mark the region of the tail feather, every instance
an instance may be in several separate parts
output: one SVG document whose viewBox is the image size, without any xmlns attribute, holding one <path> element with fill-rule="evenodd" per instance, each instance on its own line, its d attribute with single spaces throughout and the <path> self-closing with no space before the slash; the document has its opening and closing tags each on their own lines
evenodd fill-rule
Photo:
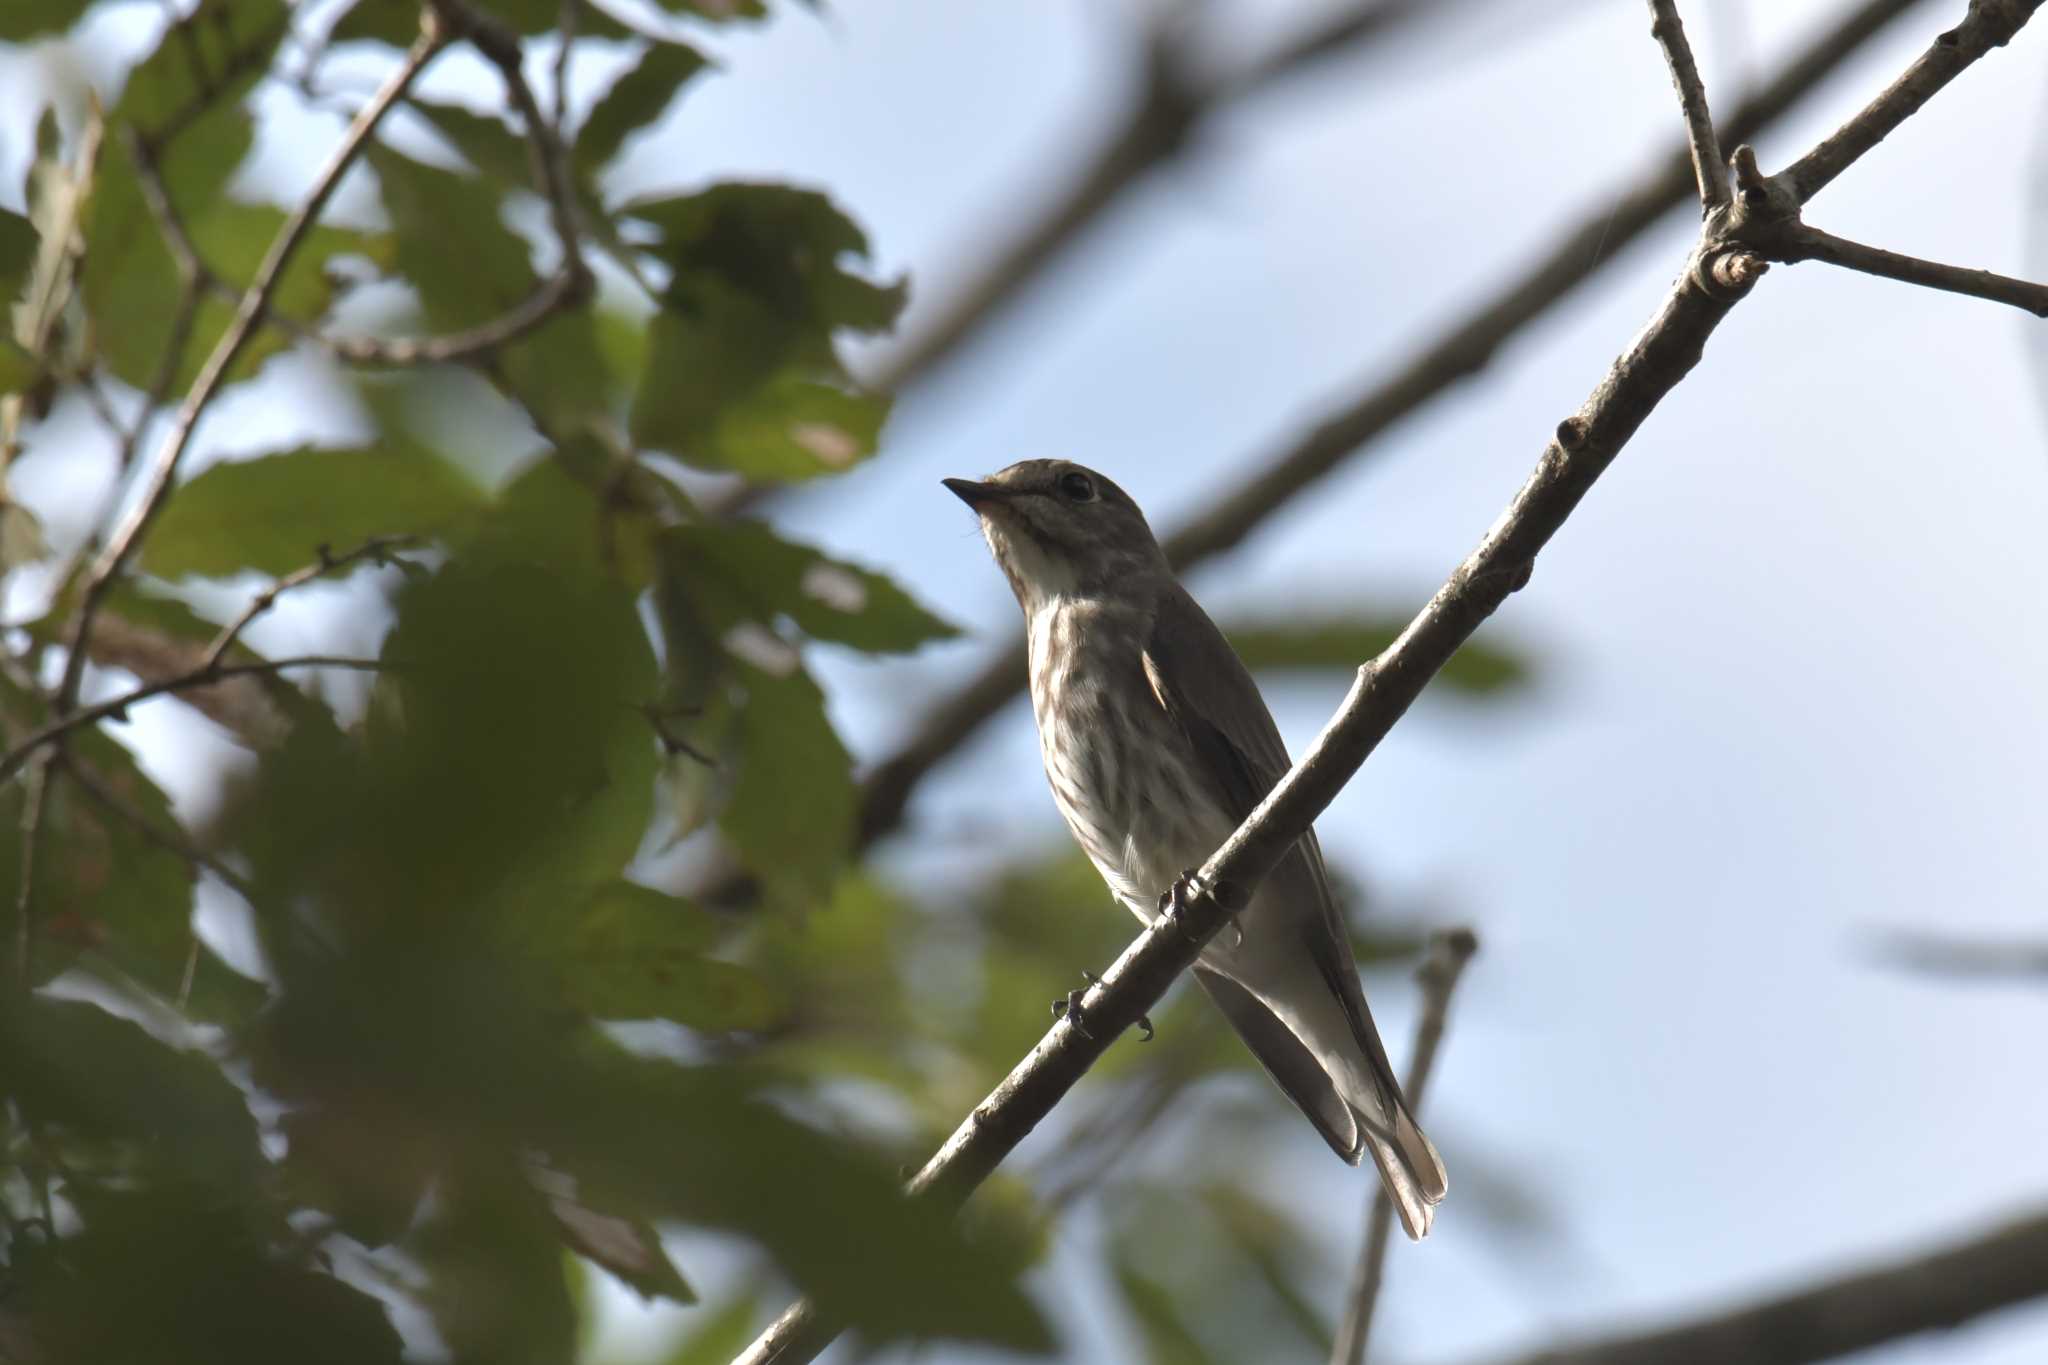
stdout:
<svg viewBox="0 0 2048 1365">
<path fill-rule="evenodd" d="M 1447 1194 L 1447 1173 L 1433 1144 L 1417 1125 L 1405 1104 L 1396 1104 L 1391 1131 L 1361 1115 L 1360 1131 L 1365 1149 L 1370 1154 L 1409 1238 L 1420 1241 L 1430 1230 L 1436 1206 Z"/>
</svg>

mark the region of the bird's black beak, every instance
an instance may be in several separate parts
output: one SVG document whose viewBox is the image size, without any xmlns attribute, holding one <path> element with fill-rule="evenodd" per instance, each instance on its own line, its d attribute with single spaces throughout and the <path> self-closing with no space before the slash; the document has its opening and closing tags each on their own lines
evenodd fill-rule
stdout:
<svg viewBox="0 0 2048 1365">
<path fill-rule="evenodd" d="M 994 484 L 958 478 L 942 479 L 943 485 L 969 506 L 978 510 L 987 505 L 1008 498 L 1010 490 Z"/>
</svg>

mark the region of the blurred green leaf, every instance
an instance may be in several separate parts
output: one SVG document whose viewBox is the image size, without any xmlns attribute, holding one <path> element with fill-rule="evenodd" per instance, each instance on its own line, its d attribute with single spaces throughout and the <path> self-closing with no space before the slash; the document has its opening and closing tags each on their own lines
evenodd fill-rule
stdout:
<svg viewBox="0 0 2048 1365">
<path fill-rule="evenodd" d="M 355 0 L 330 31 L 334 41 L 372 40 L 400 47 L 408 46 L 419 35 L 420 7 L 411 0 Z M 481 0 L 479 7 L 510 25 L 519 34 L 529 36 L 552 32 L 561 20 L 560 0 Z M 631 30 L 593 3 L 579 6 L 578 36 L 616 39 L 630 36 Z"/>
<path fill-rule="evenodd" d="M 93 0 L 11 0 L 0 12 L 0 41 L 17 42 L 67 30 L 84 14 Z"/>
<path fill-rule="evenodd" d="M 832 340 L 838 329 L 873 332 L 890 327 L 903 301 L 903 287 L 878 285 L 842 269 L 842 258 L 866 256 L 866 238 L 824 195 L 778 186 L 727 183 L 690 196 L 633 202 L 622 211 L 656 229 L 659 240 L 649 249 L 671 269 L 661 313 L 651 322 L 647 374 L 634 405 L 631 425 L 637 442 L 669 450 L 688 462 L 776 478 L 811 477 L 845 468 L 871 451 L 886 405 L 842 390 L 844 374 Z"/>
<path fill-rule="evenodd" d="M 178 1179 L 203 1182 L 220 1190 L 238 1190 L 254 1178 L 262 1164 L 255 1123 L 240 1092 L 205 1055 L 173 1048 L 134 1024 L 89 1003 L 33 995 L 0 1007 L 0 1052 L 9 1063 L 0 1082 L 9 1100 L 53 1133 L 91 1140 L 135 1143 Z"/>
<path fill-rule="evenodd" d="M 380 1247 L 398 1238 L 411 1225 L 429 1191 L 440 1158 L 434 1134 L 401 1106 L 384 1104 L 359 1093 L 348 1106 L 313 1105 L 285 1114 L 279 1125 L 289 1144 L 282 1168 L 289 1195 L 327 1212 L 344 1232 L 369 1247 Z"/>
<path fill-rule="evenodd" d="M 83 1218 L 83 1228 L 64 1239 L 62 1254 L 36 1282 L 15 1284 L 11 1300 L 29 1306 L 36 1346 L 51 1361 L 90 1361 L 97 1365 L 209 1365 L 289 1359 L 296 1365 L 398 1365 L 403 1355 L 400 1340 L 379 1301 L 321 1269 L 297 1263 L 288 1238 L 267 1239 L 263 1225 L 203 1187 L 156 1181 L 138 1188 L 72 1186 L 66 1193 Z M 109 1286 L 118 1286 L 118 1309 L 110 1308 Z"/>
<path fill-rule="evenodd" d="M 39 237 L 30 219 L 5 209 L 0 209 L 0 305 L 10 304 L 17 299 L 26 280 L 34 265 L 39 247 Z"/>
<path fill-rule="evenodd" d="M 763 0 L 655 0 L 662 8 L 672 13 L 684 14 L 716 23 L 728 22 L 736 20 L 749 21 L 763 19 L 769 11 Z"/>
<path fill-rule="evenodd" d="M 433 1312 L 437 1330 L 457 1361 L 487 1361 L 494 1365 L 559 1365 L 575 1356 L 576 1316 L 567 1286 L 557 1227 L 542 1196 L 528 1185 L 507 1153 L 488 1158 L 479 1152 L 448 1173 L 437 1189 L 433 1212 L 408 1245 L 433 1275 L 424 1299 Z"/>
<path fill-rule="evenodd" d="M 738 720 L 739 769 L 730 802 L 721 819 L 721 827 L 763 881 L 808 898 L 826 894 L 851 849 L 858 799 L 851 772 L 851 760 L 825 714 L 823 693 L 800 666 L 783 673 L 743 663 L 737 669 L 748 697 Z"/>
<path fill-rule="evenodd" d="M 399 238 L 397 264 L 418 293 L 430 325 L 442 333 L 492 322 L 526 300 L 539 287 L 527 243 L 503 224 L 500 214 L 504 188 L 485 180 L 430 167 L 377 145 L 368 152 Z M 620 385 L 609 373 L 588 308 L 556 314 L 530 333 L 498 349 L 493 374 L 511 393 L 533 406 L 544 422 L 569 426 L 585 413 L 602 411 Z"/>
<path fill-rule="evenodd" d="M 586 898 L 562 937 L 538 946 L 545 960 L 554 965 L 568 1000 L 593 1016 L 606 1019 L 664 1018 L 705 1031 L 756 1030 L 769 1026 L 784 1010 L 783 993 L 764 976 L 745 967 L 703 956 L 720 932 L 711 915 L 688 902 L 629 882 L 614 879 Z"/>
<path fill-rule="evenodd" d="M 1146 1344 L 1146 1360 L 1152 1365 L 1215 1365 L 1216 1357 L 1211 1356 L 1183 1317 L 1173 1294 L 1139 1267 L 1135 1258 L 1118 1260 L 1114 1266 L 1115 1280 L 1125 1306 L 1140 1329 Z"/>
<path fill-rule="evenodd" d="M 1260 620 L 1225 624 L 1225 633 L 1245 663 L 1255 671 L 1354 670 L 1389 646 L 1408 624 L 1407 617 L 1391 618 L 1371 608 L 1323 617 L 1273 621 Z M 1478 640 L 1462 647 L 1438 676 L 1443 685 L 1478 698 L 1512 691 L 1529 683 L 1533 670 L 1527 659 L 1507 648 Z"/>
<path fill-rule="evenodd" d="M 652 44 L 625 74 L 616 80 L 594 107 L 576 134 L 573 149 L 576 166 L 585 177 L 592 177 L 619 153 L 629 138 L 661 116 L 681 88 L 708 65 L 700 53 L 682 44 Z"/>
<path fill-rule="evenodd" d="M 887 577 L 828 558 L 816 549 L 782 539 L 761 522 L 689 523 L 663 535 L 663 572 L 681 576 L 684 590 L 703 591 L 714 580 L 736 599 L 751 604 L 754 619 L 769 625 L 781 616 L 815 639 L 843 644 L 872 653 L 909 651 L 928 641 L 956 636 L 956 629 L 926 611 Z"/>
<path fill-rule="evenodd" d="M 148 571 L 169 579 L 194 575 L 222 576 L 252 570 L 277 576 L 312 562 L 323 545 L 339 554 L 374 536 L 433 533 L 480 507 L 482 494 L 447 463 L 381 449 L 345 450 L 303 448 L 250 459 L 214 464 L 182 486 L 166 507 L 144 549 L 142 563 Z"/>
<path fill-rule="evenodd" d="M 29 386 L 36 378 L 39 368 L 34 358 L 8 338 L 0 335 L 0 398 L 18 392 Z"/>
<path fill-rule="evenodd" d="M 683 1337 L 660 1358 L 660 1365 L 726 1365 L 741 1354 L 756 1336 L 755 1325 L 760 1315 L 759 1293 L 745 1292 L 736 1295 L 718 1308 L 691 1315 Z"/>
<path fill-rule="evenodd" d="M 476 112 L 465 105 L 415 93 L 408 96 L 409 105 L 438 130 L 480 173 L 504 188 L 524 187 L 530 184 L 530 162 L 526 139 L 511 129 L 497 114 Z"/>
</svg>

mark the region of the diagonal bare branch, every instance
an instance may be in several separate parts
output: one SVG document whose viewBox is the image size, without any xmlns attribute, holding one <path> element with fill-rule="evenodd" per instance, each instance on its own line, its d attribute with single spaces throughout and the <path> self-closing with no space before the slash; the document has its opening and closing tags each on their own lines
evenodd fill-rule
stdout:
<svg viewBox="0 0 2048 1365">
<path fill-rule="evenodd" d="M 1972 1240 L 1675 1325 L 1551 1348 L 1493 1362 L 1507 1365 L 1799 1365 L 1837 1358 L 1927 1331 L 1953 1328 L 2002 1308 L 2048 1296 L 2048 1210 L 2004 1225 Z"/>
<path fill-rule="evenodd" d="M 1460 647 L 1501 604 L 1529 581 L 1536 559 L 1662 399 L 1698 365 L 1708 339 L 1765 270 L 1742 234 L 1775 228 L 1765 205 L 1709 220 L 1658 310 L 1575 413 L 1561 421 L 1525 483 L 1474 549 L 1391 645 L 1360 669 L 1342 705 L 1310 748 L 1198 871 L 1195 894 L 1173 915 L 1162 915 L 1143 932 L 968 1117 L 907 1185 L 907 1194 L 954 1208 L 976 1189 L 1053 1108 L 1122 1033 L 1137 1024 L 1235 913 L 1245 908 L 1261 879 L 1296 844 Z M 803 1299 L 779 1316 L 734 1365 L 796 1365 L 813 1359 L 839 1331 Z M 1969 22 L 1936 42 L 1935 52 L 1956 46 L 1988 51 L 1969 31 L 1978 11 Z M 1970 64 L 1949 67 L 1945 83 Z"/>
<path fill-rule="evenodd" d="M 1782 173 L 1802 205 L 1810 201 L 1835 178 L 1897 128 L 1958 73 L 1994 47 L 2006 44 L 2038 9 L 2040 0 L 1971 0 L 1965 21 L 1946 33 L 1901 76 L 1857 114 Z"/>
<path fill-rule="evenodd" d="M 1772 259 L 1787 262 L 1815 260 L 1880 277 L 2006 304 L 2048 319 L 2048 286 L 1983 270 L 1938 263 L 1845 239 L 1804 224 L 1788 234 L 1784 251 L 1770 253 Z"/>
<path fill-rule="evenodd" d="M 1703 214 L 1710 214 L 1728 204 L 1730 196 L 1729 180 L 1709 110 L 1704 85 L 1684 31 L 1675 0 L 1649 0 L 1653 18 L 1652 35 L 1662 49 L 1678 95 Z"/>
</svg>

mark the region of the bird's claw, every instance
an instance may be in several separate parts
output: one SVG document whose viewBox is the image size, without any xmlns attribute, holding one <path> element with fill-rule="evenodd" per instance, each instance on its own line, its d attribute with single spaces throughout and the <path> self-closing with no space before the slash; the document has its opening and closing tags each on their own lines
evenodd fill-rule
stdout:
<svg viewBox="0 0 2048 1365">
<path fill-rule="evenodd" d="M 1171 917 L 1176 927 L 1187 941 L 1193 942 L 1193 936 L 1187 932 L 1184 921 L 1184 911 L 1192 898 L 1202 893 L 1204 889 L 1197 870 L 1189 869 L 1182 872 L 1169 889 L 1161 894 L 1158 904 L 1159 912 Z M 1243 930 L 1237 914 L 1233 913 L 1229 919 L 1229 926 L 1233 934 L 1233 952 L 1243 944 Z"/>
<path fill-rule="evenodd" d="M 1081 1004 L 1086 988 L 1076 988 L 1068 993 L 1066 997 L 1051 1003 L 1051 1013 L 1055 1019 L 1065 1018 L 1082 1036 L 1090 1038 L 1094 1036 L 1084 1023 Z M 1151 1042 L 1155 1035 L 1155 1030 L 1148 1016 L 1141 1016 L 1137 1025 L 1142 1031 L 1141 1042 Z M 1099 979 L 1092 971 L 1083 969 L 1082 974 L 1086 982 L 1091 986 L 1098 983 Z"/>
</svg>

